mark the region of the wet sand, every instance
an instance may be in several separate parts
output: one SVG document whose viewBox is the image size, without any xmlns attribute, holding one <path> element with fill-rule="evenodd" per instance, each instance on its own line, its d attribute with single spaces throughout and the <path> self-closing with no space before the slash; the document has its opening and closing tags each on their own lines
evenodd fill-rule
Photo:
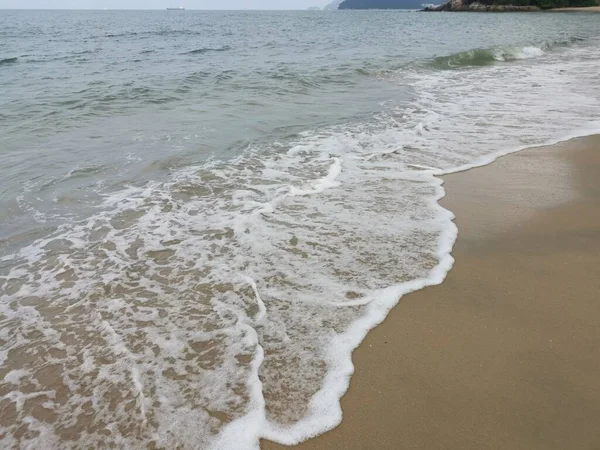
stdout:
<svg viewBox="0 0 600 450">
<path fill-rule="evenodd" d="M 444 283 L 406 296 L 379 327 L 372 331 L 353 355 L 356 370 L 342 404 L 344 416 L 342 424 L 331 432 L 301 444 L 297 449 L 455 449 L 566 450 L 600 449 L 600 136 L 593 136 L 550 147 L 528 150 L 504 157 L 490 165 L 445 177 L 447 196 L 441 204 L 455 213 L 460 235 L 453 254 L 457 262 Z M 285 448 L 263 441 L 263 449 Z"/>
</svg>

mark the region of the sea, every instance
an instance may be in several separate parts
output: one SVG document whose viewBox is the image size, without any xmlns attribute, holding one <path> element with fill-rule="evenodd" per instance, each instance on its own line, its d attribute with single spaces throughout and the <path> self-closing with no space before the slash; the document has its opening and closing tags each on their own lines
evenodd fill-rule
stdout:
<svg viewBox="0 0 600 450">
<path fill-rule="evenodd" d="M 600 131 L 600 15 L 575 13 L 486 14 L 373 11 L 204 12 L 194 11 L 0 11 L 0 433 L 3 449 L 104 448 L 258 450 L 261 438 L 291 445 L 331 429 L 342 421 L 340 402 L 354 370 L 350 354 L 406 293 L 442 282 L 453 264 L 451 251 L 458 234 L 453 214 L 437 203 L 445 194 L 441 175 L 492 162 L 502 154 Z"/>
</svg>

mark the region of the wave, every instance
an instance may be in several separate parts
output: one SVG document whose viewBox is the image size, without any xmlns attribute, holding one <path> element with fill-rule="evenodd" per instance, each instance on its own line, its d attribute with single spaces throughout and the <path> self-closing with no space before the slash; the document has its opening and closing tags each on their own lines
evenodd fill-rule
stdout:
<svg viewBox="0 0 600 450">
<path fill-rule="evenodd" d="M 433 60 L 430 65 L 436 69 L 450 69 L 463 68 L 493 65 L 498 62 L 507 62 L 519 60 L 535 58 L 544 55 L 544 50 L 538 47 L 530 46 L 524 47 L 516 47 L 485 49 L 475 49 L 446 56 L 438 57 Z"/>
<path fill-rule="evenodd" d="M 491 48 L 487 49 L 473 49 L 444 56 L 437 57 L 430 61 L 428 66 L 439 70 L 486 66 L 493 65 L 499 62 L 507 62 L 537 58 L 558 47 L 569 47 L 575 44 L 586 41 L 586 39 L 578 36 L 572 36 L 566 39 L 545 42 L 538 45 L 512 46 Z"/>
<path fill-rule="evenodd" d="M 0 59 L 0 65 L 11 64 L 15 63 L 19 60 L 18 59 L 17 57 L 14 57 L 10 58 Z"/>
<path fill-rule="evenodd" d="M 231 46 L 222 46 L 224 47 L 216 48 L 200 48 L 189 51 L 188 51 L 181 54 L 202 54 L 210 52 L 222 52 L 231 50 Z"/>
<path fill-rule="evenodd" d="M 94 165 L 81 167 L 76 167 L 72 169 L 65 175 L 61 181 L 64 181 L 69 179 L 82 178 L 103 173 L 109 169 L 109 166 L 102 164 L 98 164 Z"/>
<path fill-rule="evenodd" d="M 177 30 L 170 30 L 148 31 L 143 31 L 109 32 L 104 34 L 87 36 L 87 40 L 94 40 L 100 38 L 116 39 L 125 38 L 144 39 L 156 37 L 168 37 L 191 36 L 206 36 L 206 31 L 198 31 L 182 29 Z"/>
</svg>

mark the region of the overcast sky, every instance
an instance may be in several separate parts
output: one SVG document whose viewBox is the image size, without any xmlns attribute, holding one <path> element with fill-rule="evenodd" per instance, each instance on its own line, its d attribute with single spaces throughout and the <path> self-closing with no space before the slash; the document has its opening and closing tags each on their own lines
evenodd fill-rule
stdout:
<svg viewBox="0 0 600 450">
<path fill-rule="evenodd" d="M 182 6 L 188 9 L 305 9 L 311 6 L 324 6 L 329 0 L 0 0 L 0 9 L 20 9 L 24 8 L 39 9 L 161 9 L 174 6 Z"/>
</svg>

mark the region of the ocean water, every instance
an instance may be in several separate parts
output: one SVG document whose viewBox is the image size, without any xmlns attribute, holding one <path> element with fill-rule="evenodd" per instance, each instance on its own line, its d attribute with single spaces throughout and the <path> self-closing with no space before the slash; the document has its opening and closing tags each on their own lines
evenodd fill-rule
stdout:
<svg viewBox="0 0 600 450">
<path fill-rule="evenodd" d="M 436 203 L 445 194 L 438 175 L 486 163 L 510 151 L 600 131 L 600 19 L 592 14 L 422 14 L 414 12 L 214 12 L 0 11 L 0 434 L 3 448 L 144 448 L 257 449 L 260 437 L 291 445 L 334 427 L 343 419 L 339 403 L 353 371 L 350 353 L 405 293 L 442 281 L 452 265 L 451 249 L 457 235 L 452 213 Z"/>
</svg>

